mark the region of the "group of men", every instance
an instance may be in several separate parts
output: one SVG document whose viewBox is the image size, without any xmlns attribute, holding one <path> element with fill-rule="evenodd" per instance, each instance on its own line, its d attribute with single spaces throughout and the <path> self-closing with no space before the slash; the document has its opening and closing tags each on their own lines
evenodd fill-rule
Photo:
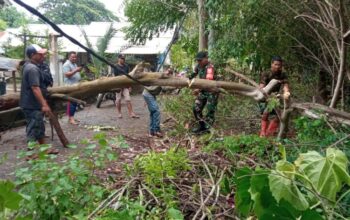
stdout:
<svg viewBox="0 0 350 220">
<path fill-rule="evenodd" d="M 24 112 L 27 123 L 26 131 L 27 141 L 36 141 L 40 144 L 44 144 L 45 132 L 44 115 L 50 115 L 52 112 L 47 100 L 48 91 L 47 88 L 53 85 L 51 74 L 47 74 L 49 67 L 43 62 L 48 51 L 35 44 L 27 47 L 26 54 L 29 60 L 23 65 L 23 78 L 21 88 L 20 106 Z M 218 91 L 213 91 L 206 89 L 197 89 L 192 92 L 196 96 L 193 108 L 193 113 L 197 123 L 192 132 L 197 134 L 209 131 L 215 120 L 215 112 L 217 107 L 219 95 Z M 277 56 L 272 59 L 270 71 L 261 74 L 260 87 L 263 88 L 273 79 L 278 80 L 278 85 L 273 88 L 272 92 L 277 92 L 283 89 L 283 98 L 288 99 L 290 95 L 287 77 L 282 71 L 283 60 Z M 202 51 L 197 54 L 196 59 L 197 64 L 193 72 L 187 76 L 191 80 L 196 77 L 208 80 L 217 80 L 217 74 L 214 67 L 209 61 L 207 52 Z M 160 126 L 160 112 L 154 95 L 150 87 L 144 90 L 143 95 L 150 112 L 150 135 L 161 137 Z M 277 111 L 268 112 L 266 106 L 266 102 L 260 102 L 261 112 L 261 127 L 260 136 L 271 136 L 275 134 L 277 130 L 279 122 Z M 80 72 L 83 68 L 77 66 L 77 54 L 71 51 L 68 55 L 68 59 L 63 66 L 64 79 L 66 85 L 73 85 L 77 83 L 81 80 Z M 118 117 L 122 118 L 121 109 L 121 98 L 123 95 L 127 102 L 129 117 L 134 118 L 139 118 L 133 111 L 130 99 L 130 88 L 123 88 L 117 94 L 116 106 L 117 106 Z M 113 71 L 115 76 L 126 74 L 130 71 L 123 55 L 119 55 L 116 67 Z M 68 102 L 67 109 L 68 121 L 72 124 L 78 124 L 78 121 L 73 117 L 77 108 L 77 103 Z M 206 106 L 207 110 L 207 114 L 203 116 L 203 110 Z M 50 153 L 57 153 L 55 150 Z"/>
<path fill-rule="evenodd" d="M 194 90 L 194 94 L 196 97 L 193 107 L 193 113 L 196 120 L 197 124 L 192 131 L 194 133 L 204 133 L 209 131 L 215 120 L 215 112 L 217 107 L 219 92 L 207 90 Z M 283 59 L 279 56 L 274 56 L 271 61 L 271 67 L 269 71 L 264 72 L 261 74 L 259 87 L 262 89 L 269 84 L 271 80 L 275 79 L 278 83 L 272 89 L 269 93 L 277 93 L 283 90 L 282 97 L 284 100 L 289 99 L 290 94 L 287 76 L 282 70 L 283 64 Z M 267 103 L 265 99 L 258 104 L 261 112 L 261 124 L 260 137 L 270 136 L 274 136 L 278 129 L 280 121 L 279 116 L 279 112 L 276 108 L 270 112 L 267 107 Z M 193 73 L 190 73 L 188 77 L 190 80 L 197 76 L 201 79 L 213 80 L 217 80 L 217 73 L 216 73 L 213 65 L 208 61 L 208 53 L 203 51 L 198 53 L 196 57 L 197 64 Z M 206 105 L 207 110 L 207 114 L 203 117 L 203 110 Z"/>
</svg>

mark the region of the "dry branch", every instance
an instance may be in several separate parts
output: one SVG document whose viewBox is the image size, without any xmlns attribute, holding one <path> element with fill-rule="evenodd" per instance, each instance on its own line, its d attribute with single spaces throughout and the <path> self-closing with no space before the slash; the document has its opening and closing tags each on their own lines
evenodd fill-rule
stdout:
<svg viewBox="0 0 350 220">
<path fill-rule="evenodd" d="M 304 111 L 302 113 L 308 117 L 316 119 L 322 119 L 320 118 L 325 117 L 327 118 L 331 121 L 337 123 L 343 124 L 350 125 L 350 113 L 349 113 L 332 108 L 322 105 L 314 103 L 295 103 L 290 106 L 294 109 L 300 110 Z"/>
</svg>

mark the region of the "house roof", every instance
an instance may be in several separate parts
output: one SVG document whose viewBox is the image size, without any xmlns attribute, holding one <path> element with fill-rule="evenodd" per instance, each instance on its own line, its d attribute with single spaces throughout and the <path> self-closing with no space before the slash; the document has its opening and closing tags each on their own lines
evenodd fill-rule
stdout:
<svg viewBox="0 0 350 220">
<path fill-rule="evenodd" d="M 10 71 L 17 70 L 17 67 L 20 60 L 7 58 L 3 57 L 0 57 L 0 70 L 3 71 Z"/>
<path fill-rule="evenodd" d="M 126 22 L 114 22 L 113 26 L 117 31 L 113 38 L 112 38 L 105 53 L 141 54 L 158 54 L 164 52 L 166 48 L 171 41 L 173 33 L 173 30 L 161 33 L 151 40 L 147 40 L 144 45 L 134 45 L 129 41 L 125 39 L 125 35 L 123 29 L 130 24 Z M 93 22 L 88 25 L 58 25 L 63 31 L 77 40 L 86 46 L 86 41 L 83 34 L 83 30 L 85 31 L 94 49 L 96 49 L 96 43 L 100 37 L 102 37 L 108 29 L 111 24 L 110 22 Z M 0 47 L 9 42 L 13 46 L 17 46 L 23 44 L 20 34 L 24 33 L 23 28 L 8 28 L 2 38 L 0 35 Z M 58 33 L 52 29 L 48 24 L 29 24 L 26 28 L 34 35 L 48 36 L 48 34 L 53 34 L 58 35 Z M 58 41 L 60 52 L 68 52 L 70 51 L 85 52 L 82 48 L 72 43 L 64 37 L 60 37 Z"/>
</svg>

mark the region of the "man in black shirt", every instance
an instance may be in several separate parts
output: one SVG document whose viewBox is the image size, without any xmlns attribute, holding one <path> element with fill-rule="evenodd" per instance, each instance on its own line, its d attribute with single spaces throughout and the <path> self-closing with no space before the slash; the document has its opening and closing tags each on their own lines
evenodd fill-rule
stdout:
<svg viewBox="0 0 350 220">
<path fill-rule="evenodd" d="M 288 99 L 290 95 L 288 81 L 287 76 L 282 70 L 283 61 L 281 57 L 277 56 L 273 56 L 271 63 L 271 67 L 270 71 L 264 72 L 261 74 L 260 81 L 260 88 L 264 88 L 272 79 L 278 80 L 278 84 L 272 89 L 270 93 L 277 93 L 283 90 L 282 97 L 284 99 Z M 261 126 L 260 137 L 271 136 L 275 135 L 279 126 L 279 119 L 275 110 L 272 110 L 270 113 L 268 110 L 266 101 L 264 101 L 259 103 L 262 118 L 261 119 Z"/>
<path fill-rule="evenodd" d="M 121 107 L 121 103 L 122 95 L 127 103 L 127 106 L 129 117 L 134 118 L 140 118 L 134 112 L 132 106 L 130 97 L 130 93 L 131 87 L 128 88 L 122 88 L 119 93 L 118 91 L 116 94 L 116 105 L 118 113 L 118 118 L 122 118 Z M 125 56 L 121 54 L 119 54 L 118 57 L 118 62 L 117 60 L 116 68 L 113 69 L 113 73 L 115 76 L 119 76 L 124 75 L 129 73 L 129 67 L 125 62 Z"/>
<path fill-rule="evenodd" d="M 44 141 L 45 133 L 44 114 L 52 114 L 51 110 L 47 102 L 46 97 L 48 93 L 47 90 L 47 86 L 44 80 L 44 76 L 38 65 L 44 61 L 45 53 L 48 51 L 35 44 L 26 47 L 26 55 L 30 60 L 24 64 L 23 71 L 23 76 L 22 80 L 21 89 L 20 100 L 19 105 L 23 111 L 26 119 L 27 124 L 26 131 L 27 141 L 36 141 L 40 144 L 44 144 L 46 142 Z M 59 153 L 53 150 L 47 153 Z"/>
</svg>

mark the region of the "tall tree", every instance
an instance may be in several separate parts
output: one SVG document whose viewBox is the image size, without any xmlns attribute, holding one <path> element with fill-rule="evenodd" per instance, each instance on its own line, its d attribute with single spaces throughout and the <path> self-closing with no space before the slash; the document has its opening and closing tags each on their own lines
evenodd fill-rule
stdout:
<svg viewBox="0 0 350 220">
<path fill-rule="evenodd" d="M 7 23 L 7 27 L 14 28 L 16 28 L 28 23 L 28 19 L 26 18 L 25 14 L 20 12 L 13 6 L 5 6 L 5 7 L 1 9 L 0 18 L 0 20 L 2 20 Z"/>
<path fill-rule="evenodd" d="M 197 0 L 198 7 L 198 11 L 199 29 L 199 51 L 203 51 L 208 49 L 208 35 L 206 32 L 206 25 L 208 17 L 208 13 L 205 7 L 205 0 Z"/>
<path fill-rule="evenodd" d="M 118 19 L 112 12 L 105 8 L 104 4 L 96 0 L 45 0 L 39 5 L 38 9 L 43 12 L 45 16 L 46 16 L 56 23 L 59 24 L 88 24 L 93 21 L 113 21 Z"/>
<path fill-rule="evenodd" d="M 173 28 L 181 19 L 185 14 L 187 8 L 196 8 L 196 2 L 192 0 L 168 0 L 164 1 L 158 0 L 125 0 L 125 14 L 128 18 L 131 23 L 130 27 L 127 28 L 127 37 L 134 42 L 142 43 L 163 31 Z"/>
<path fill-rule="evenodd" d="M 333 109 L 337 105 L 348 67 L 348 52 L 350 40 L 350 28 L 349 15 L 350 11 L 349 6 L 349 1 L 338 0 L 324 1 L 313 0 L 309 1 L 301 2 L 301 8 L 296 8 L 295 5 L 288 2 L 282 1 L 292 11 L 296 14 L 296 18 L 306 24 L 316 42 L 319 44 L 318 53 L 308 48 L 308 46 L 304 44 L 300 44 L 306 51 L 324 70 L 332 75 L 335 86 L 333 90 L 333 96 L 330 105 Z"/>
</svg>

